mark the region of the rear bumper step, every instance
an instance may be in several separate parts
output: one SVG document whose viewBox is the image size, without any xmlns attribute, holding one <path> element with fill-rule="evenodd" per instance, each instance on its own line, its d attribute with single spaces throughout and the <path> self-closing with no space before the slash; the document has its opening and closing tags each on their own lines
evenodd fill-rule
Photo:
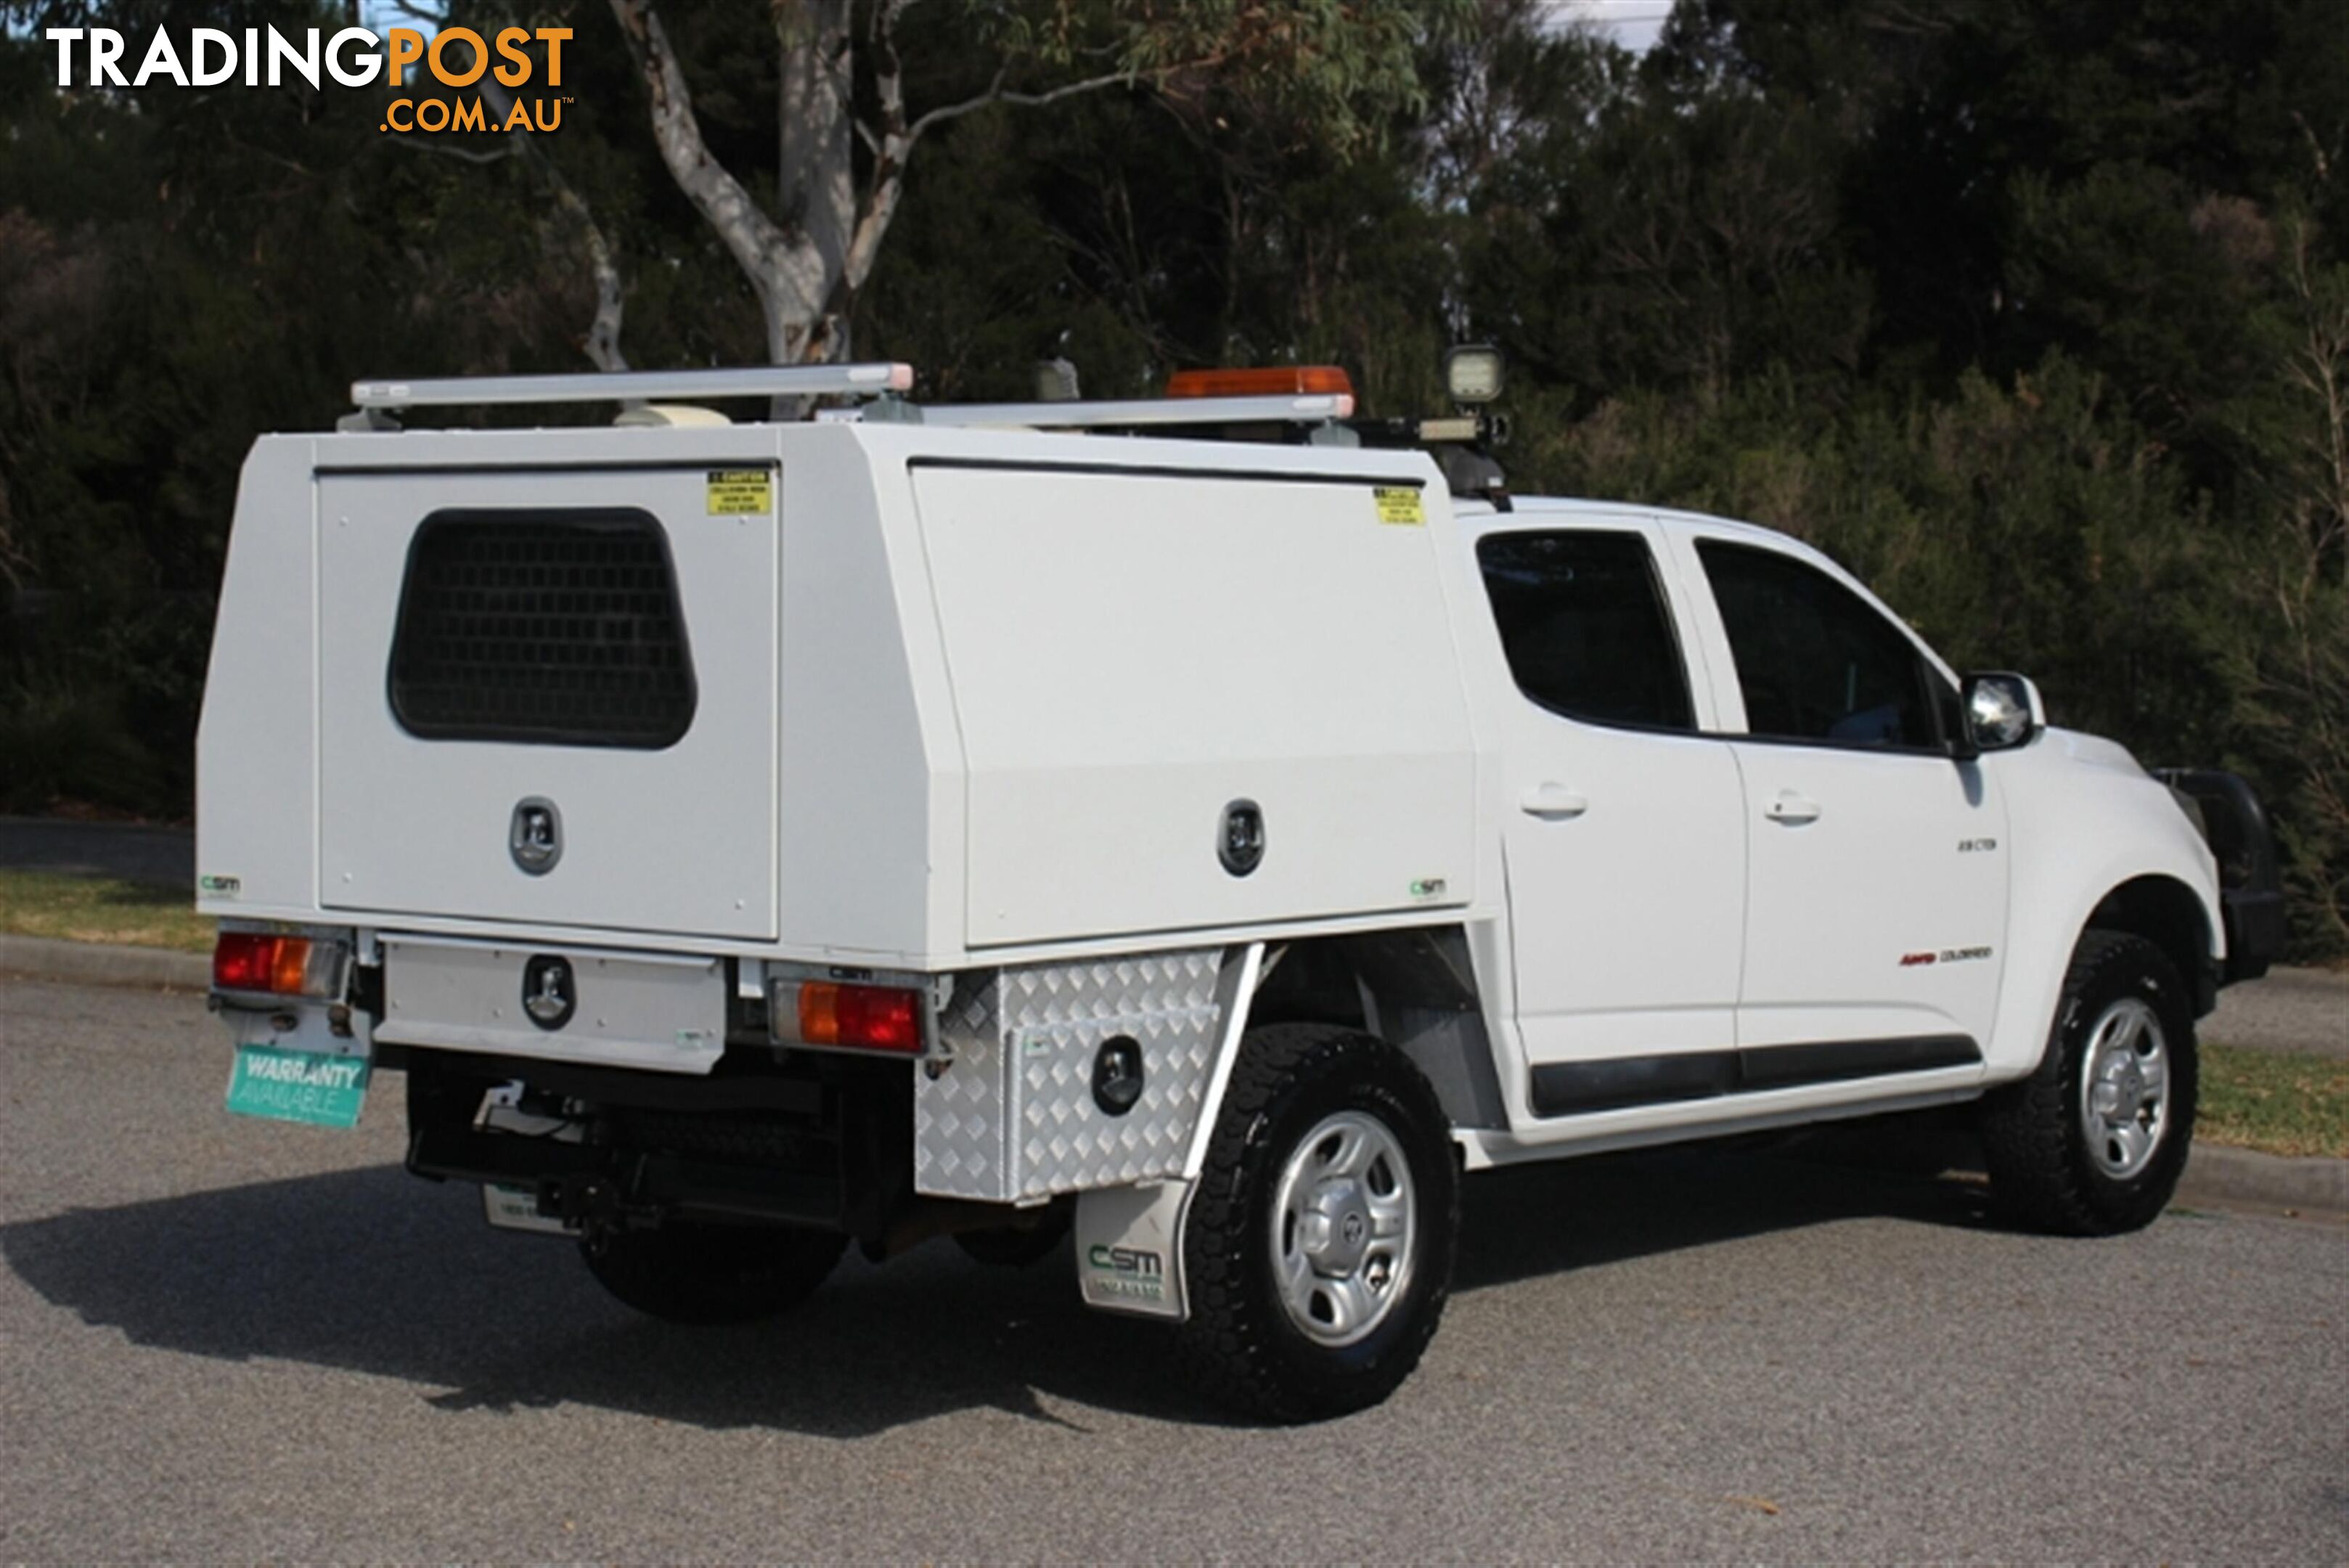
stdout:
<svg viewBox="0 0 2349 1568">
<path fill-rule="evenodd" d="M 524 1058 L 407 1046 L 384 1043 L 378 1036 L 374 1063 L 380 1068 L 430 1072 L 492 1083 L 519 1078 L 540 1090 L 606 1106 L 690 1113 L 765 1110 L 816 1116 L 823 1110 L 825 1085 L 814 1078 L 727 1072 L 725 1063 L 708 1075 L 689 1076 L 621 1067 L 607 1067 L 541 1058 Z"/>
<path fill-rule="evenodd" d="M 846 1209 L 845 1186 L 838 1175 L 777 1169 L 428 1125 L 412 1130 L 406 1166 L 417 1176 L 535 1189 L 542 1212 L 573 1220 L 617 1220 L 636 1210 L 647 1217 L 792 1224 L 831 1230 L 843 1230 Z"/>
</svg>

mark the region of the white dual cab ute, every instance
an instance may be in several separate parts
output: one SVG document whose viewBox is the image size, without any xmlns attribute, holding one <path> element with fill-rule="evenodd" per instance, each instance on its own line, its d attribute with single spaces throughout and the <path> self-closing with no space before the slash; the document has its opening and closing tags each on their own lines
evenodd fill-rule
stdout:
<svg viewBox="0 0 2349 1568">
<path fill-rule="evenodd" d="M 2230 774 L 2152 778 L 2115 743 L 2048 727 L 2029 680 L 1957 674 L 1832 560 L 1764 529 L 1638 505 L 1515 498 L 1496 485 L 1475 410 L 1423 428 L 1465 445 L 1414 451 L 1312 382 L 1205 400 L 924 408 L 898 400 L 903 367 L 368 384 L 339 432 L 263 437 L 243 469 L 200 732 L 199 908 L 221 921 L 213 994 L 236 1045 L 232 1108 L 347 1126 L 376 1067 L 405 1072 L 412 1171 L 481 1184 L 493 1222 L 574 1237 L 595 1277 L 628 1304 L 672 1320 L 726 1321 L 780 1312 L 816 1287 L 852 1238 L 875 1259 L 943 1234 L 986 1261 L 1032 1262 L 1069 1233 L 1086 1303 L 1169 1321 L 1209 1388 L 1273 1419 L 1312 1418 L 1379 1401 L 1416 1365 L 1446 1301 L 1464 1172 L 1610 1149 L 1971 1103 L 1998 1197 L 2029 1223 L 2086 1234 L 2143 1226 L 2172 1192 L 2195 1116 L 2195 1020 L 2275 946 L 2274 854 L 2256 803 Z M 621 426 L 403 431 L 390 413 L 440 402 L 621 400 Z M 738 424 L 658 399 L 860 393 L 812 420 Z"/>
</svg>

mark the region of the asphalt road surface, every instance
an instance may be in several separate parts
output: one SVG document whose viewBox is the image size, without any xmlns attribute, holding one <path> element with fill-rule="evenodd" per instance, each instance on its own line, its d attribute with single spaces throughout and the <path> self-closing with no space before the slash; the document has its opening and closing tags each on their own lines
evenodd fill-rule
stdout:
<svg viewBox="0 0 2349 1568">
<path fill-rule="evenodd" d="M 361 1129 L 345 1135 L 232 1118 L 220 1108 L 228 1052 L 196 999 L 0 983 L 0 1559 L 2047 1559 L 2349 1561 L 2349 1232 L 2333 1226 L 2176 1211 L 2140 1236 L 2082 1243 L 2002 1231 L 1966 1181 L 1836 1163 L 1819 1151 L 1675 1153 L 1573 1164 L 1472 1180 L 1458 1293 L 1423 1371 L 1381 1409 L 1302 1431 L 1233 1427 L 1180 1386 L 1159 1331 L 1082 1312 L 1062 1252 L 1029 1272 L 985 1271 L 938 1241 L 880 1268 L 852 1261 L 796 1319 L 758 1329 L 682 1331 L 639 1319 L 601 1296 L 564 1242 L 488 1232 L 471 1189 L 421 1184 L 399 1171 L 398 1081 L 384 1075 Z"/>
</svg>

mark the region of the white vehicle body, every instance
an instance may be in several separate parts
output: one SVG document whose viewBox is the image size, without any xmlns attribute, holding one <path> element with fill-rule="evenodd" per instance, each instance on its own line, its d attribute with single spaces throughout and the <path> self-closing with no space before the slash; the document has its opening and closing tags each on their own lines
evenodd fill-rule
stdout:
<svg viewBox="0 0 2349 1568">
<path fill-rule="evenodd" d="M 578 941 L 625 946 L 946 972 L 978 962 L 1271 937 L 1340 921 L 1417 921 L 1430 908 L 1498 916 L 1497 860 L 1478 864 L 1480 746 L 1453 645 L 1458 610 L 1476 590 L 1447 555 L 1445 504 L 1431 463 L 1412 454 L 1190 446 L 1191 482 L 1168 478 L 1166 450 L 1051 435 L 814 423 L 726 429 L 267 437 L 246 470 L 200 747 L 199 859 L 240 889 L 202 908 L 224 916 Z M 417 525 L 435 514 L 641 509 L 667 529 L 699 691 L 688 732 L 663 750 L 439 742 L 407 732 L 385 700 L 386 663 Z M 1197 832 L 1243 784 L 1278 801 L 1278 852 L 1246 879 L 1199 862 Z M 503 846 L 514 800 L 543 789 L 559 797 L 566 833 L 564 864 L 545 877 L 517 877 Z M 763 514 L 707 514 L 708 474 L 776 473 Z M 1380 526 L 1371 493 L 1382 486 L 1426 493 L 1430 524 Z"/>
<path fill-rule="evenodd" d="M 919 1058 L 879 1064 L 911 1084 L 905 1198 L 1019 1210 L 1081 1194 L 1079 1274 L 1093 1305 L 1182 1317 L 1179 1231 L 1244 1033 L 1258 1016 L 1330 1008 L 1406 1054 L 1435 1087 L 1466 1168 L 1963 1100 L 2039 1064 L 2075 943 L 2097 921 L 2157 940 L 2207 1004 L 2227 951 L 2217 867 L 2173 795 L 2112 743 L 2055 729 L 2000 753 L 1757 736 L 1713 572 L 1741 550 L 1854 597 L 1954 705 L 1958 676 L 1837 565 L 1795 540 L 1734 523 L 1611 503 L 1454 501 L 1423 453 L 873 423 L 273 436 L 255 445 L 240 491 L 199 744 L 199 908 L 235 929 L 303 931 L 341 942 L 377 987 L 295 1005 L 225 997 L 236 1037 L 420 1065 L 460 1057 L 591 1100 L 616 1084 L 707 1082 L 677 1104 L 722 1108 L 742 1066 L 814 1060 L 785 1016 L 804 982 L 895 985 L 921 996 Z M 670 565 L 690 691 L 679 732 L 626 744 L 465 731 L 464 701 L 419 727 L 399 705 L 395 650 L 431 525 L 567 517 L 649 521 Z M 1683 723 L 1591 722 L 1536 701 L 1504 643 L 1484 557 L 1602 535 L 1611 559 L 1647 561 L 1686 699 Z M 524 963 L 552 954 L 575 977 L 577 1011 L 554 1028 L 525 1014 Z M 1096 1090 L 1104 1050 L 1139 1045 L 1140 1103 L 1113 1112 Z M 558 858 L 532 870 L 515 843 L 530 802 L 552 805 Z M 854 1180 L 818 1221 L 882 1236 Z M 492 1114 L 459 1155 L 411 1154 L 429 1173 L 469 1175 Z M 1236 830 L 1259 858 L 1238 872 L 1219 853 Z M 1151 1254 L 1146 1280 L 1101 1262 Z"/>
</svg>

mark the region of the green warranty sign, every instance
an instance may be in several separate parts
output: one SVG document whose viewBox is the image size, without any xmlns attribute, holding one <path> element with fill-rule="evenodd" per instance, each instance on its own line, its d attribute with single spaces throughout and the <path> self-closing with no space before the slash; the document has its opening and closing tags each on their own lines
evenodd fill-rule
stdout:
<svg viewBox="0 0 2349 1568">
<path fill-rule="evenodd" d="M 246 1045 L 238 1049 L 225 1103 L 231 1112 L 329 1127 L 348 1128 L 357 1124 L 369 1076 L 369 1064 L 363 1058 Z"/>
</svg>

